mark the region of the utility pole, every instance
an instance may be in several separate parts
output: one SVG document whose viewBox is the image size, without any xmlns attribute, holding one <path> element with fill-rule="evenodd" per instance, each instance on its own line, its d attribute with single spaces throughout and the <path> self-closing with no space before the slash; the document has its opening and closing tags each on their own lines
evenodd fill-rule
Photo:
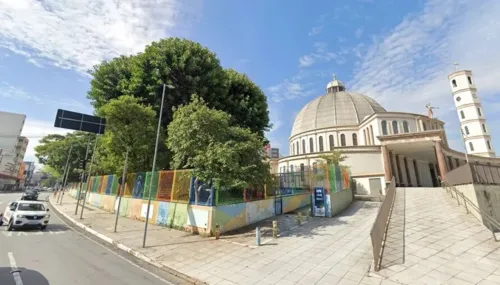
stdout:
<svg viewBox="0 0 500 285">
<path fill-rule="evenodd" d="M 91 161 L 91 166 L 90 164 L 87 180 L 87 187 L 83 199 L 80 216 L 80 219 L 83 219 L 83 215 L 85 204 L 86 199 L 89 187 L 92 168 L 93 163 L 95 158 L 96 149 L 98 142 L 99 134 L 96 134 L 96 139 L 94 145 Z"/>
<path fill-rule="evenodd" d="M 59 187 L 59 191 L 60 191 L 59 195 L 59 199 L 56 201 L 59 202 L 59 200 L 62 200 L 62 193 L 64 190 L 65 185 L 65 181 L 67 177 L 67 175 L 69 171 L 69 162 L 72 151 L 73 145 L 71 145 L 69 150 L 65 166 L 65 169 L 63 173 L 62 180 L 62 187 Z"/>
</svg>

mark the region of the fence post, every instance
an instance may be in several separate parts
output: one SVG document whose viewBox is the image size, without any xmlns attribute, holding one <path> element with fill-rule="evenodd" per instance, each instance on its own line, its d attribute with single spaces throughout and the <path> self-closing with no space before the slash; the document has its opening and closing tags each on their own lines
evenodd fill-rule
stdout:
<svg viewBox="0 0 500 285">
<path fill-rule="evenodd" d="M 466 213 L 469 214 L 469 211 L 467 205 L 467 200 L 466 200 L 464 195 L 462 191 L 461 195 L 462 193 L 463 202 L 464 200 L 464 205 L 466 209 Z"/>
<path fill-rule="evenodd" d="M 459 197 L 459 193 L 456 189 L 455 191 L 456 191 L 455 195 L 456 193 L 457 204 L 460 205 Z"/>
</svg>

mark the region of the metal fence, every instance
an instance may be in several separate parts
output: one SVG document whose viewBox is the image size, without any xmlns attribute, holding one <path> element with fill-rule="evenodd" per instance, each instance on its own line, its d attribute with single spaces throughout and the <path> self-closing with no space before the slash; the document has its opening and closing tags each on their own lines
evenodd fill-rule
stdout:
<svg viewBox="0 0 500 285">
<path fill-rule="evenodd" d="M 375 271 L 379 271 L 387 230 L 396 194 L 395 180 L 394 176 L 387 188 L 385 198 L 380 207 L 377 216 L 373 225 L 370 233 L 372 244 L 373 255 L 374 263 L 374 267 Z"/>
<path fill-rule="evenodd" d="M 500 166 L 488 164 L 474 163 L 470 163 L 459 167 L 449 172 L 444 176 L 443 181 L 450 185 L 476 184 L 489 185 L 500 185 Z"/>
</svg>

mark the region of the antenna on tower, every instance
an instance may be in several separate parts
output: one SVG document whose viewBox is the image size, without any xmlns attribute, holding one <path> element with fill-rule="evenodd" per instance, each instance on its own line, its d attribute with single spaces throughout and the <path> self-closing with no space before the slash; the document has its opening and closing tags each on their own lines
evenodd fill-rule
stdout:
<svg viewBox="0 0 500 285">
<path fill-rule="evenodd" d="M 454 61 L 455 71 L 458 71 L 459 69 L 459 63 L 455 62 Z"/>
</svg>

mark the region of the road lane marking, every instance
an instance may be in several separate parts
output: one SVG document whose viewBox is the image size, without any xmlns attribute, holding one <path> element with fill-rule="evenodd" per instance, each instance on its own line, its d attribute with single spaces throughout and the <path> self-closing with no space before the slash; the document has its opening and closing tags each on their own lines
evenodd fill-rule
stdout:
<svg viewBox="0 0 500 285">
<path fill-rule="evenodd" d="M 156 274 L 136 264 L 124 257 L 115 252 L 109 248 L 101 244 L 97 241 L 89 237 L 78 231 L 72 226 L 67 223 L 61 218 L 59 213 L 55 213 L 55 215 L 59 220 L 61 222 L 69 228 L 73 230 L 73 232 L 79 235 L 101 247 L 123 260 L 135 267 L 149 274 L 155 278 L 169 285 L 173 285 L 175 284 L 168 281 Z M 163 270 L 164 269 L 158 268 L 159 270 Z M 170 274 L 170 273 L 167 272 L 167 274 Z M 171 274 L 171 275 L 176 276 L 172 274 Z M 155 265 L 150 265 L 153 266 Z"/>
<path fill-rule="evenodd" d="M 5 237 L 9 237 L 18 236 L 16 237 L 25 236 L 34 236 L 53 235 L 59 235 L 64 234 L 67 232 L 65 231 L 60 230 L 58 231 L 41 231 L 21 232 L 23 231 L 15 232 L 9 232 L 4 230 L 0 230 Z"/>
<path fill-rule="evenodd" d="M 12 274 L 16 285 L 23 285 L 23 283 L 19 272 L 12 252 L 8 252 L 8 255 L 10 263 L 12 270 Z"/>
</svg>

